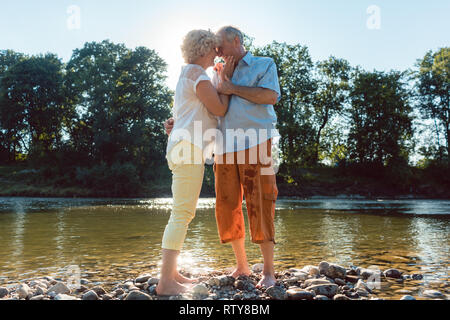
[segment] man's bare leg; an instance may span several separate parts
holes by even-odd
[[[261,280],[256,287],[258,288],[265,287],[267,288],[276,284],[276,281],[274,269],[274,243],[271,241],[267,241],[260,244],[260,248],[264,259],[264,263],[263,276]]]
[[[230,275],[235,278],[236,278],[240,276],[240,275],[244,275],[249,276],[251,273],[248,263],[245,250],[245,238],[243,238],[231,242],[236,259],[237,263],[237,267],[235,271]]]

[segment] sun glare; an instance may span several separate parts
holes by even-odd
[[[227,23],[221,23],[214,25],[209,24],[207,21],[203,22],[198,19],[178,19],[178,15],[174,15],[169,19],[162,23],[157,34],[152,29],[152,33],[149,37],[149,41],[151,41],[148,46],[154,48],[158,53],[168,64],[167,73],[168,77],[167,84],[170,89],[175,90],[178,80],[180,74],[181,68],[185,63],[182,57],[181,50],[180,48],[184,37],[190,30],[201,29],[216,31],[219,27]]]

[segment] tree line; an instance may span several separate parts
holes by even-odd
[[[167,141],[162,124],[171,114],[174,93],[165,84],[167,64],[155,51],[144,47],[130,49],[123,45],[106,41],[86,43],[83,48],[74,50],[69,62],[64,63],[54,54],[27,55],[10,50],[0,51],[0,164],[26,163],[31,167],[39,169],[47,176],[60,177],[61,183],[74,182],[89,188],[98,187],[113,190],[118,194],[135,190],[144,182],[167,178],[165,151]],[[392,172],[404,172],[411,167],[411,157],[417,153],[424,158],[416,165],[422,167],[436,166],[449,169],[450,114],[449,93],[450,48],[427,52],[410,70],[385,72],[364,70],[359,66],[353,67],[348,61],[332,56],[323,61],[313,62],[306,46],[274,42],[257,48],[247,39],[247,46],[255,55],[272,57],[277,63],[282,99],[275,107],[278,118],[282,164],[280,173],[288,180],[299,179],[299,169],[327,166],[370,172],[381,170]],[[426,144],[418,145],[418,139],[424,136],[426,130]]]

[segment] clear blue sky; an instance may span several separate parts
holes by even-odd
[[[58,54],[65,62],[69,59],[73,49],[82,47],[85,42],[109,39],[115,42],[125,43],[128,47],[146,46],[157,51],[169,64],[169,87],[174,88],[182,62],[179,46],[183,35],[195,28],[210,28],[214,30],[225,24],[234,24],[255,39],[255,45],[261,45],[275,41],[307,45],[314,60],[324,59],[331,55],[349,60],[352,65],[359,65],[368,70],[403,70],[413,66],[417,58],[423,57],[426,51],[450,45],[450,0],[411,1],[401,0],[318,0],[314,1],[284,0],[267,0],[263,1],[247,0],[210,1],[202,0],[185,1],[165,0],[130,0],[126,1],[86,0],[16,0],[2,2],[0,13],[0,49],[10,49],[30,54],[52,52]],[[372,30],[367,27],[368,14],[366,9],[373,4],[380,8],[380,29]],[[80,8],[80,29],[70,30],[67,26],[68,17],[67,8],[73,4]]]

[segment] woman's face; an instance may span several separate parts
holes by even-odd
[[[207,54],[209,66],[214,66],[214,62],[217,55],[215,48],[212,48],[208,54],[208,56]]]

